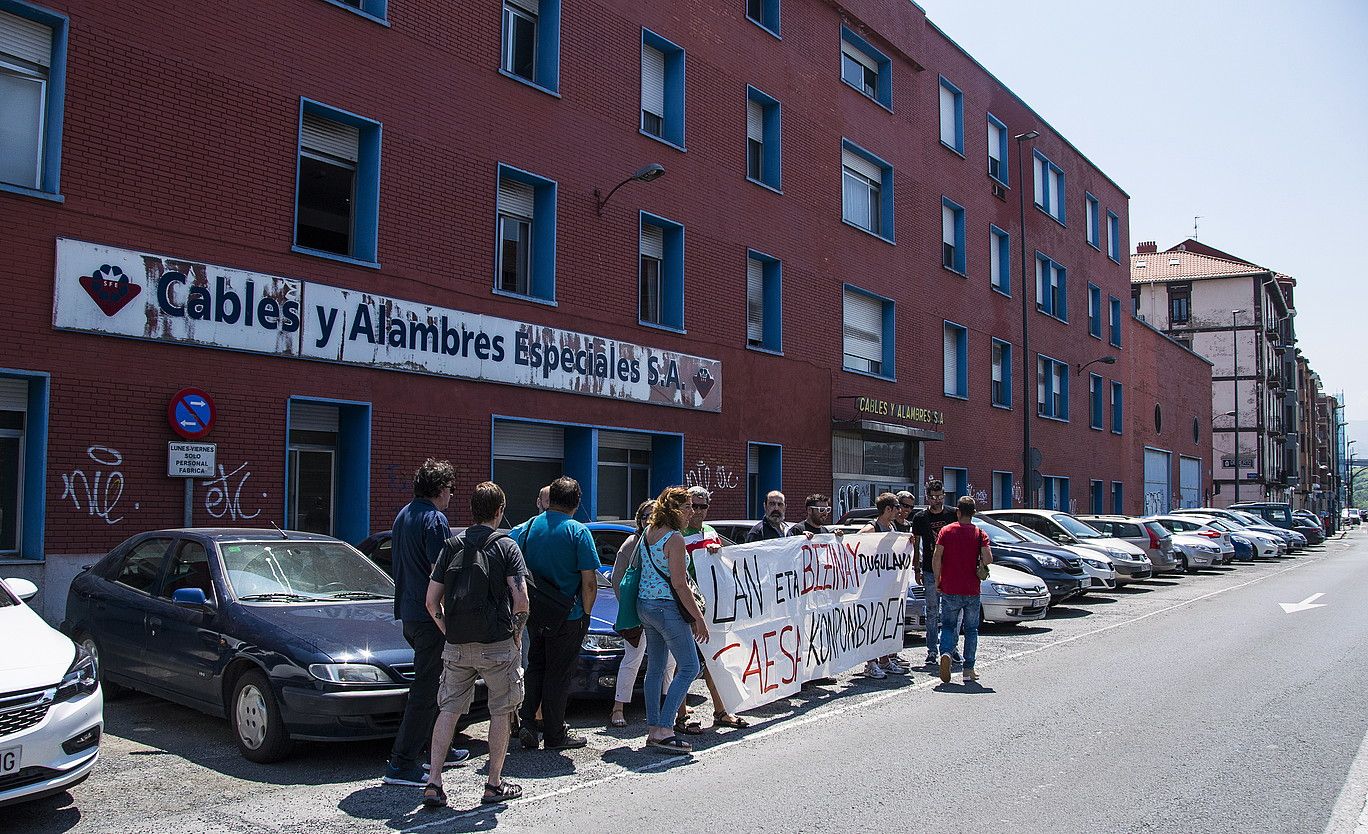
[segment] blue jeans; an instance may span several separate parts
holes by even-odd
[[[648,727],[669,727],[675,723],[675,717],[700,669],[700,660],[690,626],[683,619],[673,599],[660,600],[638,599],[638,612],[647,642],[647,669],[644,682],[644,695]],[[666,663],[672,654],[676,663],[675,675],[661,701]]]
[[[928,656],[934,659],[939,655],[940,633],[940,603],[941,595],[936,585],[936,577],[929,571],[923,571],[925,599],[925,621],[926,643]],[[951,654],[954,654],[956,639],[952,644]],[[955,629],[958,638],[959,626],[957,622]]]
[[[957,634],[957,625],[961,625],[964,637],[964,668],[972,670],[975,664],[981,608],[981,601],[979,595],[940,594],[940,641],[939,648],[940,654],[951,654],[955,646]]]

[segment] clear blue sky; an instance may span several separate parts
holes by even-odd
[[[1344,390],[1350,421],[1368,420],[1368,169],[1368,4],[1360,0],[1313,0],[1297,3],[1262,0],[1154,0],[1150,2],[1100,4],[1092,0],[917,0],[930,19],[1028,103],[1130,194],[1130,241],[1156,240],[1162,249],[1192,235],[1193,217],[1200,214],[1199,240],[1297,278],[1298,343],[1330,393]]]

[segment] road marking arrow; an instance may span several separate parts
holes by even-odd
[[[1322,593],[1317,593],[1308,597],[1304,600],[1298,603],[1279,603],[1280,607],[1287,613],[1291,613],[1308,610],[1320,607],[1325,607],[1326,604],[1316,603],[1314,601],[1325,595]]]

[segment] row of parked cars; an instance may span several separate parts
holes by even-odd
[[[25,603],[38,589],[25,579],[0,581],[0,585],[0,805],[67,789],[87,777],[99,753],[103,701],[132,688],[227,720],[243,756],[265,763],[286,757],[295,740],[367,739],[392,735],[397,728],[413,675],[413,656],[394,619],[388,531],[377,533],[357,548],[327,536],[271,529],[196,528],[147,532],[132,537],[83,570],[71,583],[61,633],[49,628]],[[1121,516],[1083,516],[1044,510],[995,510],[974,518],[988,535],[996,560],[982,586],[984,620],[1003,624],[1040,619],[1054,603],[1168,572],[1192,571],[1234,559],[1273,558],[1308,544],[1301,534],[1240,510],[1203,508],[1138,519]],[[614,628],[617,600],[606,590],[598,595],[573,677],[573,695],[610,698],[624,647]],[[616,552],[634,528],[616,521],[589,524],[600,556],[603,589]],[[908,588],[906,630],[924,628],[924,589],[914,583]],[[859,518],[845,518],[841,531],[858,531]]]

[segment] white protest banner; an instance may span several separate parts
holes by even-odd
[[[805,681],[834,675],[864,662],[903,649],[903,605],[913,569],[912,542],[906,533],[784,538],[724,548],[713,555],[699,549],[694,557],[699,588],[706,600],[709,640],[700,647],[727,711],[747,710],[796,693]]]

